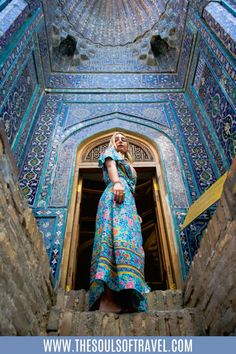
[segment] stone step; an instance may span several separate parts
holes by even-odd
[[[183,308],[183,296],[181,290],[168,290],[164,291],[153,291],[147,294],[148,304],[148,311],[156,310],[161,311],[175,309],[179,309]],[[71,310],[79,311],[81,312],[88,311],[88,292],[85,290],[73,290],[66,293],[63,289],[59,289],[57,293],[57,307],[66,309]]]
[[[71,336],[196,336],[205,335],[203,327],[203,321],[201,313],[195,309],[189,308],[183,309],[174,309],[167,311],[150,311],[146,313],[118,314],[106,313],[97,311],[89,312],[83,312],[67,310],[60,314],[59,318],[57,331],[51,332],[48,330],[48,335]]]

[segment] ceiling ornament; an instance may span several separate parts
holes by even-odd
[[[123,46],[133,42],[150,30],[159,20],[166,10],[169,0],[57,0],[58,4],[60,7],[67,20],[72,26],[74,30],[85,38],[96,44],[99,44],[105,46]]]

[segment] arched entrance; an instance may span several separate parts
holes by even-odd
[[[170,212],[167,203],[165,183],[159,157],[155,148],[144,140],[126,132],[130,142],[130,147],[135,160],[134,165],[138,175],[138,181],[136,189],[136,203],[139,215],[143,218],[142,226],[143,244],[145,252],[145,278],[152,290],[176,289],[182,287],[182,280],[178,256],[174,246],[175,242]],[[107,146],[111,133],[89,141],[79,148],[77,155],[70,206],[63,252],[63,256],[59,286],[68,289],[89,289],[89,273],[95,226],[95,220],[98,201],[105,187],[102,177],[102,170],[98,168],[97,161],[100,154]]]

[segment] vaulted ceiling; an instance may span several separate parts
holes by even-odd
[[[58,1],[59,6],[74,30],[79,33],[85,38],[90,40],[94,43],[113,46],[124,45],[132,42],[139,37],[142,36],[154,26],[165,12],[168,0],[83,0],[64,0],[62,1]]]
[[[43,0],[44,10],[46,17],[48,40],[53,71],[77,73],[82,72],[149,72],[172,73],[176,72],[185,33],[185,26],[189,0]]]

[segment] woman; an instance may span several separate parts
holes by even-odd
[[[103,176],[107,186],[99,201],[96,220],[96,230],[91,264],[90,285],[90,295],[89,302],[91,310],[99,309],[100,311],[117,313],[141,311],[146,311],[147,307],[145,293],[150,291],[144,280],[144,252],[142,247],[141,220],[137,213],[134,199],[134,195],[136,180],[136,173],[132,165],[132,159],[128,151],[128,142],[126,137],[123,133],[117,132],[112,136],[108,147],[99,159],[99,166],[103,168]]]

